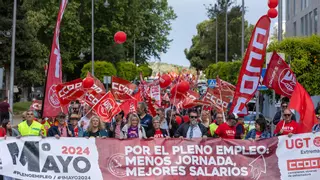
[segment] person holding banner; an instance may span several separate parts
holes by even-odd
[[[108,137],[108,133],[105,129],[105,125],[104,124],[98,116],[93,116],[92,118],[91,116],[89,127],[88,125],[87,131],[85,131],[83,136],[88,138],[92,137],[97,138],[101,137],[102,138],[106,138]]]
[[[273,124],[276,125],[280,122],[280,119],[281,121],[283,116],[284,110],[288,108],[288,103],[286,101],[282,101],[281,104],[281,110],[276,113],[273,119]],[[292,120],[296,121],[296,119],[295,115],[291,112],[292,116]]]
[[[146,103],[144,102],[139,102],[137,110],[138,116],[139,114],[139,119],[141,119],[140,123],[143,128],[144,128],[145,132],[150,131],[148,130],[152,129],[152,116],[148,114],[147,113],[147,107],[148,107]]]
[[[191,139],[194,138],[199,138],[204,137],[202,138],[207,138],[207,128],[202,124],[198,122],[198,112],[195,110],[191,110],[190,109],[189,114],[190,121],[182,124],[180,126],[175,133],[175,137]]]
[[[219,126],[219,125],[223,123],[223,115],[222,113],[218,113],[216,114],[216,118],[215,122],[211,123],[209,126],[209,132],[211,137],[215,137],[216,136],[215,132],[216,130]]]
[[[271,138],[271,134],[267,131],[267,124],[265,119],[263,118],[258,118],[255,122],[255,129],[250,130],[246,136],[245,139],[247,140],[251,140],[251,141],[264,139]]]
[[[120,138],[121,139],[128,139],[135,138],[146,139],[146,134],[145,130],[141,124],[140,123],[140,119],[138,115],[134,113],[133,113],[129,115],[128,121],[126,125],[122,128],[122,132]]]
[[[115,116],[113,121],[109,123],[106,124],[106,127],[109,134],[109,137],[116,138],[116,139],[120,139],[121,134],[121,130],[124,126],[125,125],[124,116],[124,111],[122,111]]]
[[[74,131],[71,125],[68,125],[66,122],[66,114],[65,114],[62,112],[60,112],[56,118],[57,120],[57,122],[55,122],[55,125],[51,127],[48,131],[48,136],[51,137],[56,137],[58,140],[61,137],[74,137]]]
[[[280,121],[277,125],[275,131],[274,129],[274,134],[277,136],[284,135],[288,135],[290,138],[293,134],[297,134],[298,132],[298,123],[296,121],[292,120],[292,113],[290,109],[285,109],[283,112],[283,120]]]
[[[162,129],[160,126],[160,118],[159,116],[155,116],[153,119],[153,128],[147,132],[147,138],[169,138],[169,135],[167,130],[166,129]]]
[[[36,121],[32,110],[28,110],[26,114],[26,120],[18,124],[18,130],[20,134],[20,135],[16,137],[19,138],[22,136],[40,136],[44,138],[45,136],[45,130],[43,126],[43,125]]]
[[[237,123],[238,117],[236,114],[233,113],[228,115],[227,120],[226,122],[220,125],[219,126],[215,132],[215,134],[221,138],[228,139],[235,139],[236,132],[236,128],[235,127]]]
[[[78,114],[71,114],[69,119],[71,127],[71,128],[74,132],[74,137],[83,137],[83,132],[84,134],[83,127],[82,129],[79,125],[78,127],[78,122],[80,118]]]
[[[320,132],[320,114],[317,114],[316,116],[318,120],[318,124],[315,124],[312,129],[312,131],[313,133]]]

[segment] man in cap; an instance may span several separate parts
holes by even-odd
[[[74,132],[71,125],[68,125],[66,122],[66,115],[62,112],[60,112],[56,118],[57,122],[55,122],[55,125],[50,128],[48,132],[48,136],[51,137],[56,137],[58,140],[61,137],[74,137]]]
[[[82,127],[78,126],[78,122],[80,119],[79,115],[77,114],[71,114],[69,118],[69,123],[70,121],[71,128],[74,132],[74,137],[83,137],[83,135],[84,131]]]

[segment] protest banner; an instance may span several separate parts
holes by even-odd
[[[317,179],[320,174],[320,134],[306,133],[305,134],[293,135],[293,137],[281,136],[255,142],[240,140],[210,139],[194,139],[190,140],[174,139],[153,139],[145,140],[135,139],[129,140],[107,139],[53,138],[27,137],[19,139],[9,138],[0,141],[1,162],[0,167],[0,174],[16,178],[33,180],[38,179],[137,179],[164,179],[168,180],[181,178],[186,179],[252,179],[256,180],[271,179],[293,180],[304,179]]]

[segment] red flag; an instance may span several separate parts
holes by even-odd
[[[82,84],[82,79],[79,78],[79,79],[74,80],[66,83],[60,84],[57,85],[55,91],[56,89],[58,99],[59,99],[61,106],[69,104],[71,101],[76,100],[84,95],[84,90]]]
[[[230,98],[228,96],[229,94],[227,93],[225,94],[224,95],[222,91],[221,98],[220,97],[220,93],[218,89],[219,88],[213,88],[215,89],[208,88],[206,93],[203,99],[203,101],[209,102],[213,104],[214,106],[218,106],[220,108],[218,108],[219,110],[223,109],[224,112],[227,111],[228,105],[230,102]]]
[[[293,92],[296,85],[296,78],[290,68],[282,58],[275,52],[274,51],[272,56],[265,75],[263,82],[263,84],[269,88],[274,89],[277,94],[290,98]]]
[[[34,100],[31,105],[29,109],[30,110],[41,110],[42,109],[41,105],[42,107],[42,101],[40,100]]]
[[[89,77],[94,79],[94,85],[89,89],[94,90],[98,93],[103,93],[101,92],[105,93],[106,91],[106,90],[103,84],[100,80],[93,76],[92,75],[90,72],[88,72],[86,77]]]
[[[194,100],[198,100],[200,97],[199,93],[195,92],[196,91],[189,90],[188,92],[187,90],[186,97],[187,97]]]
[[[111,92],[109,92],[103,96],[100,100],[93,108],[99,117],[105,122],[110,122],[114,116],[120,112],[121,110],[115,100],[114,97]]]
[[[137,111],[137,107],[138,103],[137,100],[133,99],[129,99],[131,100],[127,100],[123,102],[120,106],[120,110],[121,108],[124,112],[124,116],[126,117],[129,113],[136,113]]]
[[[131,99],[134,91],[136,89],[136,85],[126,80],[116,77],[112,76],[112,92],[116,100],[122,100]]]
[[[311,98],[308,93],[303,87],[300,83],[297,82],[291,97],[290,100],[289,107],[290,109],[294,109],[299,112],[300,116],[299,130],[299,133],[304,133],[311,132],[313,127],[318,121],[314,111],[314,106]]]
[[[59,42],[60,26],[65,9],[68,3],[68,0],[62,0],[60,6],[53,38],[52,47],[50,56],[46,82],[45,89],[45,93],[42,110],[42,117],[55,117],[61,110],[61,105],[55,90],[56,85],[62,83],[62,61],[60,51]],[[66,113],[66,106],[64,110]]]
[[[86,92],[83,99],[88,105],[92,107],[96,105],[102,97],[105,97],[103,96],[107,93],[102,92],[104,93],[99,93],[95,91],[91,91],[89,92],[90,91]]]
[[[253,98],[258,87],[260,81],[261,71],[264,63],[264,59],[266,51],[267,44],[269,36],[270,24],[270,19],[266,14],[259,19],[254,29],[245,55],[243,61],[241,69],[239,75],[235,93],[229,113],[237,113],[241,112],[247,103]]]
[[[142,97],[140,89],[137,93],[132,96],[137,102],[142,102],[142,100],[143,102]]]

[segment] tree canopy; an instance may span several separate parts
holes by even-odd
[[[197,25],[197,34],[192,39],[192,44],[190,48],[185,50],[185,54],[191,65],[197,69],[201,69],[202,70],[209,66],[211,63],[215,63],[216,51],[216,24],[218,24],[218,61],[225,61],[225,47],[226,49],[225,40],[225,15],[226,3],[228,3],[228,45],[228,60],[230,61],[239,59],[241,56],[241,19],[242,15],[241,6],[235,5],[229,0],[218,0],[216,4],[207,7],[207,14],[210,19],[202,22]],[[253,25],[249,25],[247,21],[245,23],[245,47],[246,47],[250,39],[252,31],[254,27]]]
[[[116,64],[121,60],[131,60],[133,56],[134,38],[136,43],[136,63],[143,64],[151,57],[159,57],[159,53],[165,53],[167,50],[171,41],[168,37],[171,26],[171,21],[177,18],[172,8],[168,4],[167,0],[108,0],[110,6],[104,7],[104,1],[95,1],[95,59],[98,59]],[[16,68],[17,79],[23,77],[24,81],[15,81],[24,86],[37,85],[43,85],[44,81],[44,66],[47,62],[50,54],[52,39],[60,3],[60,1],[48,0],[37,1],[33,0],[26,1],[18,1],[17,21]],[[81,73],[81,69],[87,62],[91,61],[91,1],[79,0],[74,0],[69,2],[64,14],[61,25],[60,36],[60,44],[63,66],[63,74],[68,81],[79,77]],[[9,30],[12,25],[12,13],[13,1],[9,0],[0,0],[0,30]],[[11,43],[10,39],[0,38],[2,42],[0,56],[0,66],[8,66],[10,61]],[[113,36],[118,31],[124,31],[127,35],[127,40],[125,44],[118,45],[114,43]],[[82,51],[85,55],[85,59],[80,61],[78,57]]]
[[[117,71],[113,64],[109,62],[103,61],[95,61],[94,64],[94,69],[95,69],[94,73],[95,77],[99,79],[102,83],[103,81],[103,77],[106,76],[115,76],[117,75]],[[87,74],[87,72],[91,72],[92,70],[92,63],[90,62],[86,64],[85,64],[81,70],[81,78],[85,78]]]

